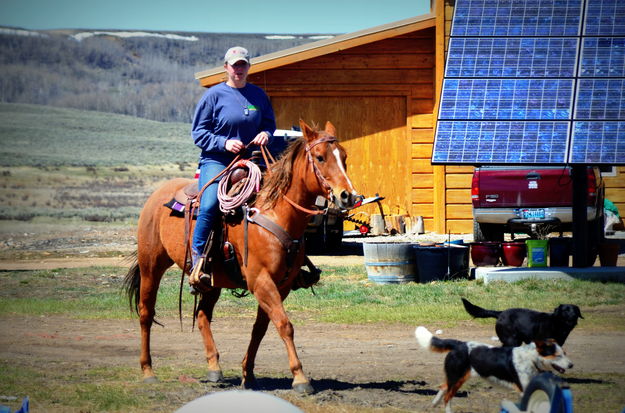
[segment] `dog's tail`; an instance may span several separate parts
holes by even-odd
[[[464,344],[464,342],[458,340],[450,339],[441,339],[435,336],[423,326],[418,326],[415,331],[415,336],[417,340],[422,347],[431,351],[438,352],[447,352],[452,350],[459,346]]]
[[[488,310],[475,305],[471,303],[467,300],[465,298],[461,298],[465,309],[470,315],[476,318],[497,318],[503,311]]]

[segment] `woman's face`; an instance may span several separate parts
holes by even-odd
[[[244,61],[240,61],[232,65],[226,63],[224,66],[229,78],[235,82],[241,82],[246,81],[250,65]]]

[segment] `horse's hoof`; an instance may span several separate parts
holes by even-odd
[[[314,389],[312,385],[310,383],[306,382],[306,383],[293,384],[293,389],[296,393],[301,394],[308,395],[314,393]]]
[[[143,383],[149,384],[158,383],[159,380],[158,379],[156,376],[149,376],[143,378]]]
[[[224,378],[221,370],[209,370],[206,378],[208,382],[215,383],[222,382]]]
[[[241,384],[241,389],[245,390],[249,390],[256,391],[260,389],[256,380],[248,380],[246,381],[242,381]]]

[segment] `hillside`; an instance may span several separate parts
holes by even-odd
[[[0,166],[6,167],[25,166],[47,167],[70,166],[112,166],[177,164],[197,161],[199,151],[194,145],[190,136],[190,127],[189,123],[171,122],[159,122],[123,115],[38,105],[0,103]]]
[[[199,150],[194,146],[190,136],[190,125],[186,123],[160,122],[114,114],[38,105],[0,103],[0,220],[12,219],[30,220],[36,217],[57,219],[68,218],[93,221],[135,220],[146,198],[163,180],[178,177],[192,178],[195,172]]]
[[[249,49],[253,57],[285,49],[318,40],[325,36],[301,34],[292,36],[264,34],[210,33],[127,31],[96,31],[74,30],[32,31],[0,27],[0,102],[38,104],[122,114],[165,122],[190,122],[196,102],[204,90],[193,77],[195,73],[221,64],[225,50],[234,45],[240,45]]]

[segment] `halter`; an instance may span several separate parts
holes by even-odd
[[[305,149],[308,162],[312,167],[318,182],[322,188],[327,192],[325,197],[328,201],[332,201],[333,197],[332,188],[328,183],[327,179],[323,176],[313,159],[311,153],[312,148],[319,144],[327,142],[330,143],[338,141],[335,136],[327,136],[325,137],[319,138],[306,145]],[[293,201],[284,194],[282,195],[284,199],[295,208],[312,215],[318,215],[326,213],[326,210],[314,210],[303,207]]]

